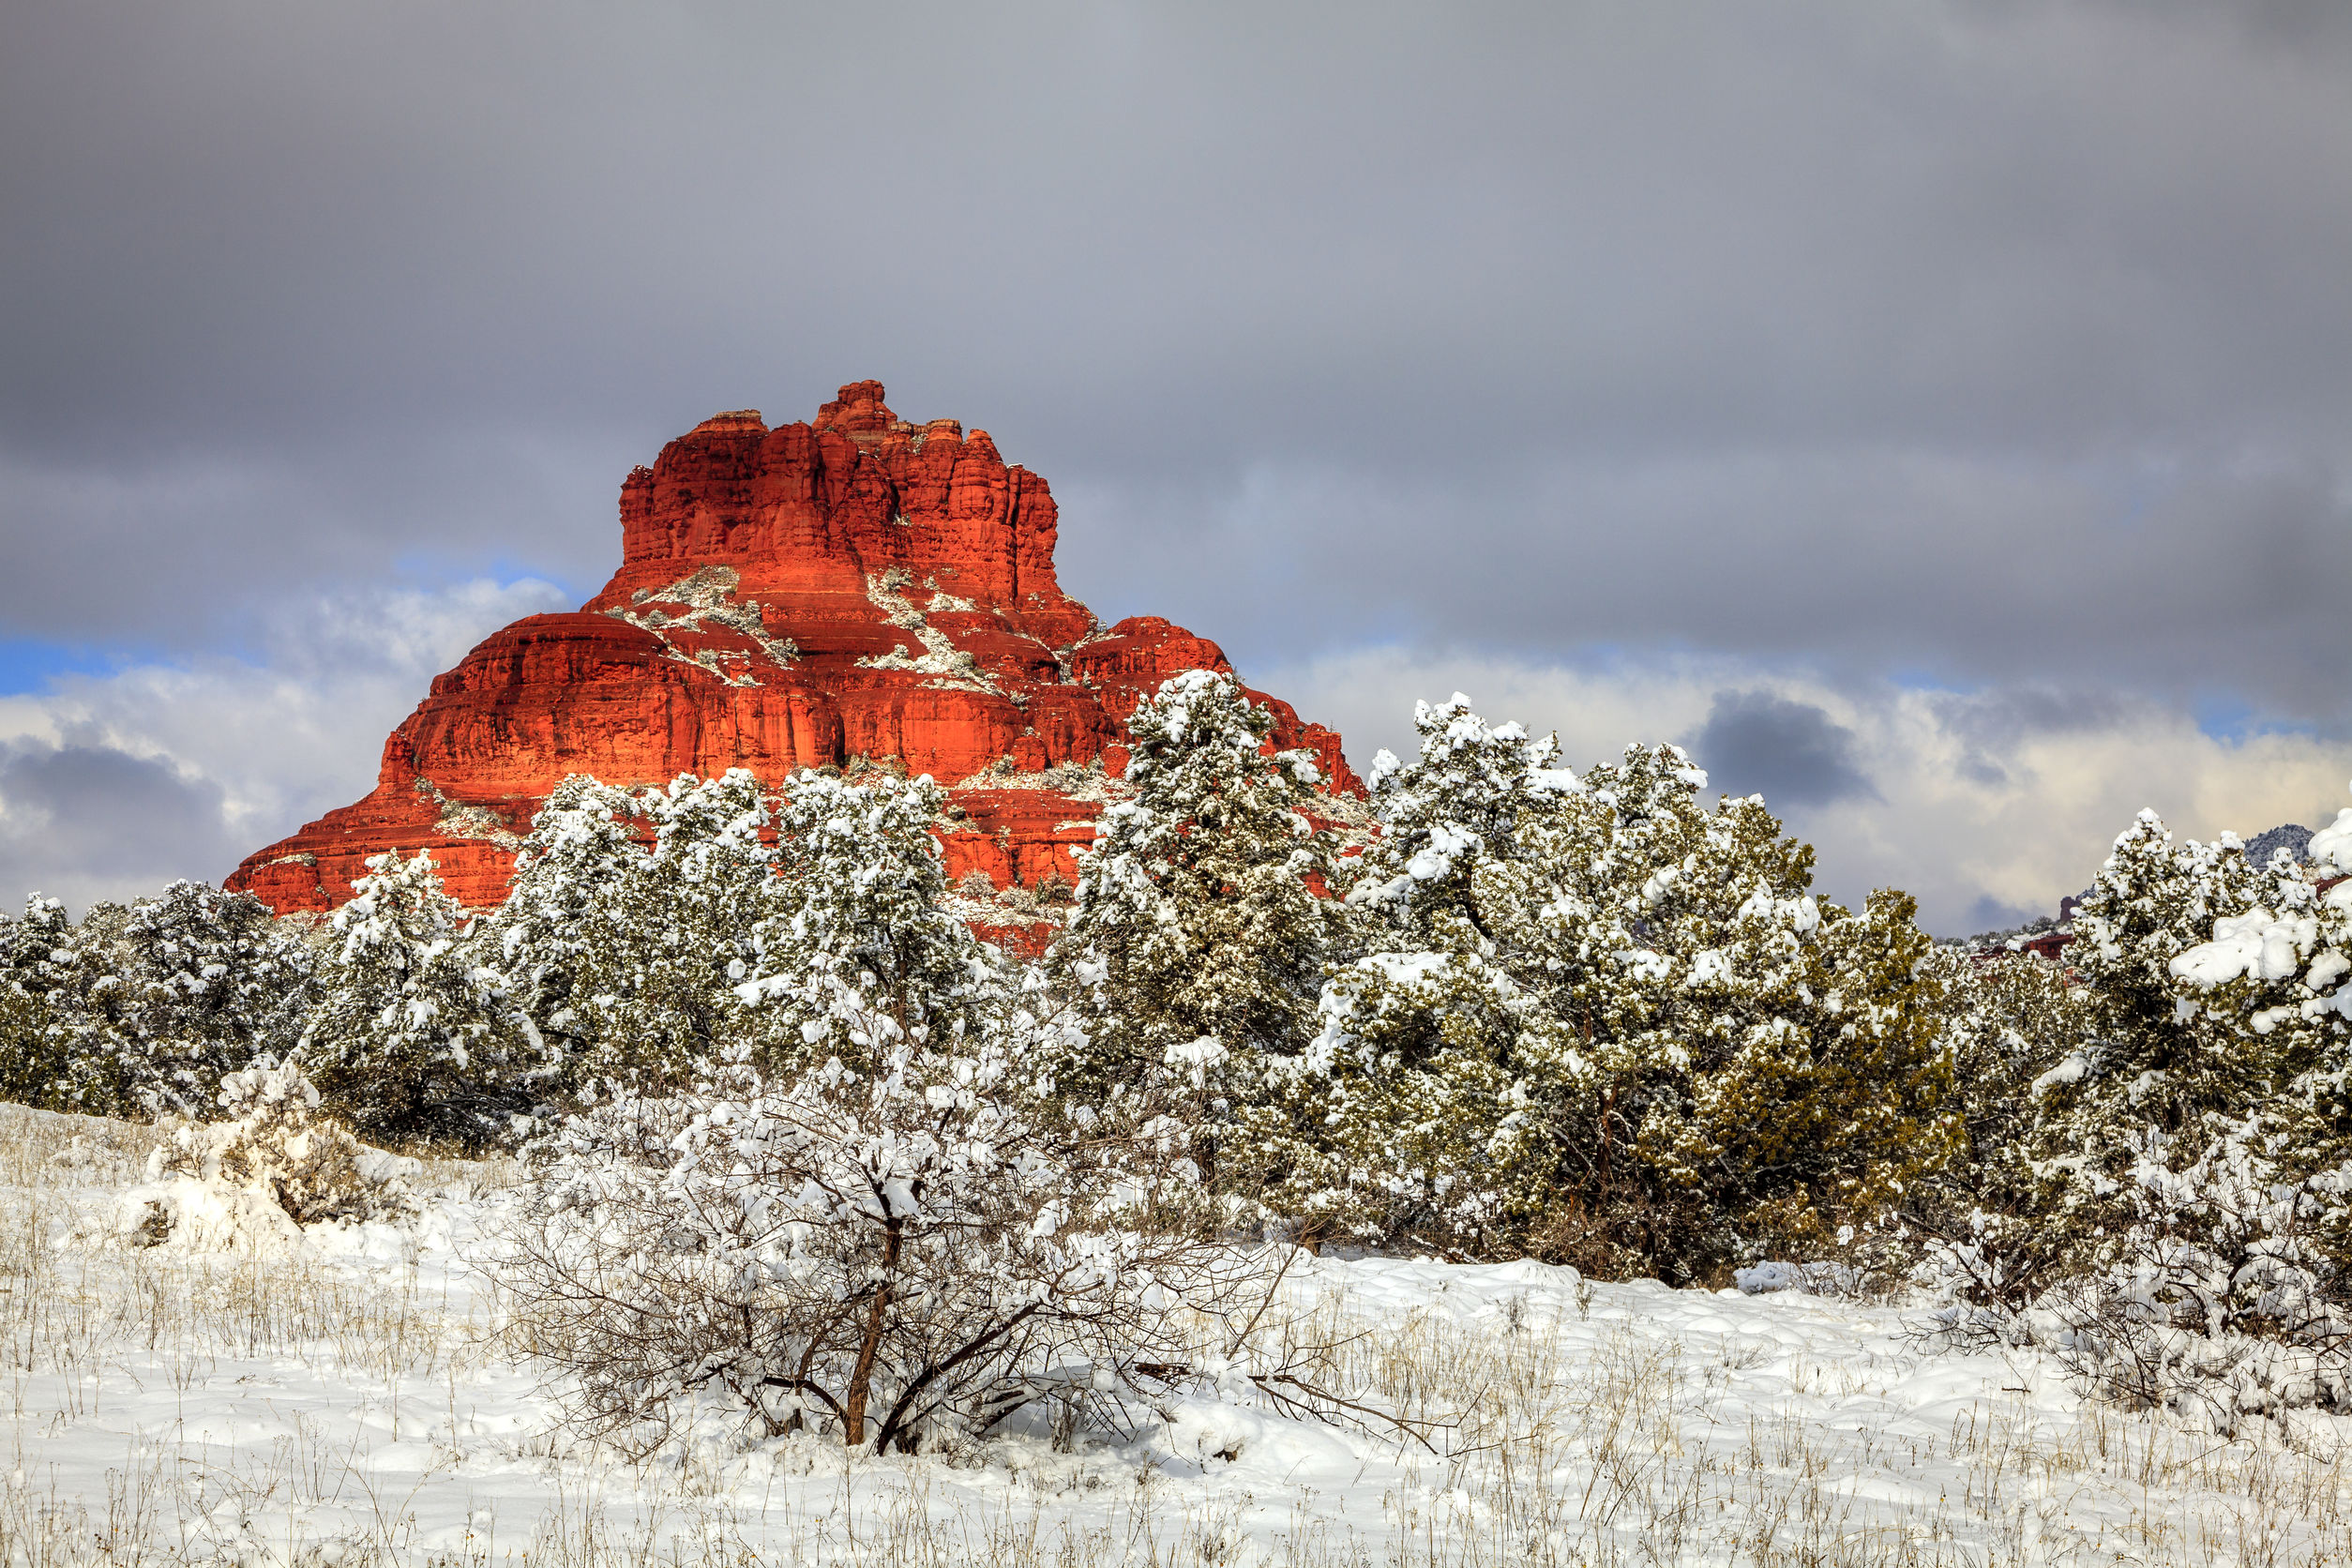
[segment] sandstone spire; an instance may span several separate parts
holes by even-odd
[[[951,879],[983,870],[999,887],[1072,876],[1071,852],[1090,839],[1102,793],[1070,770],[1124,771],[1123,720],[1145,691],[1186,667],[1230,668],[1216,645],[1154,616],[1104,627],[1055,579],[1056,505],[1043,477],[1003,462],[987,434],[943,419],[917,426],[894,415],[877,381],[846,384],[813,422],[767,427],[756,410],[719,414],[671,443],[621,487],[622,566],[580,612],[527,617],[489,637],[445,675],[387,742],[374,791],[249,857],[227,882],[284,912],[338,906],[371,854],[430,848],[455,897],[476,907],[504,897],[516,838],[554,784],[575,772],[627,787],[745,766],[769,780],[802,767],[882,765],[935,777],[962,812],[942,829]],[[1263,695],[1277,714],[1276,742],[1314,749],[1337,789],[1359,792],[1335,734]]]

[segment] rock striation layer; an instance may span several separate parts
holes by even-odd
[[[1003,461],[986,431],[897,419],[871,381],[849,384],[810,421],[768,428],[756,411],[721,414],[673,441],[621,487],[622,565],[580,612],[531,616],[492,634],[445,674],[386,744],[375,790],[247,858],[225,885],[256,894],[280,912],[328,910],[344,901],[371,854],[430,849],[453,896],[474,907],[504,898],[517,839],[555,783],[577,772],[629,787],[742,766],[773,782],[802,767],[888,767],[948,785],[953,804],[940,832],[951,881],[981,872],[1000,890],[1063,881],[1126,765],[1123,719],[1166,677],[1190,667],[1231,669],[1217,645],[1155,616],[1105,626],[1057,583],[1055,504],[1044,478]],[[1277,715],[1276,744],[1314,751],[1335,792],[1361,794],[1333,731],[1302,722],[1287,703],[1254,693]]]

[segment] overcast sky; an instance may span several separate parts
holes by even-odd
[[[1759,791],[1819,848],[1829,892],[1909,886],[1939,931],[2011,923],[2079,888],[2139,806],[2198,836],[2332,817],[2352,770],[2352,16],[2341,4],[2095,3],[1427,6],[139,5],[19,0],[0,19],[0,900],[38,886],[79,901],[205,876],[369,787],[384,734],[471,642],[514,615],[579,603],[616,564],[619,481],[700,417],[737,406],[804,419],[845,380],[882,378],[901,415],[982,426],[1062,497],[1063,582],[1107,617],[1162,612],[1223,643],[1248,676],[1342,727],[1357,761],[1410,740],[1411,701],[1466,689],[1488,715],[1560,730],[1577,766],[1641,739],[1686,743],[1725,789]]]

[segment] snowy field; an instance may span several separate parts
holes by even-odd
[[[0,1560],[13,1563],[1158,1563],[2292,1564],[2352,1561],[2347,1468],[2325,1425],[2231,1441],[2083,1404],[2037,1359],[1934,1353],[1906,1337],[1901,1310],[1793,1293],[1753,1296],[1601,1284],[1546,1266],[1301,1259],[1285,1285],[1295,1334],[1339,1336],[1338,1369],[1364,1404],[1431,1425],[1428,1446],[1199,1400],[1125,1435],[1084,1433],[1059,1446],[1043,1426],[958,1453],[868,1458],[803,1437],[753,1444],[719,1425],[639,1463],[565,1439],[561,1391],[498,1347],[493,1294],[476,1266],[513,1192],[509,1167],[449,1163],[428,1168],[432,1202],[421,1226],[324,1232],[284,1257],[85,1246],[67,1240],[134,1180],[153,1134],[140,1127],[0,1108],[0,1348],[9,1415]]]

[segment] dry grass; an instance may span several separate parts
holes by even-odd
[[[2255,1565],[2352,1563],[2352,1453],[2334,1443],[2294,1445],[2273,1433],[2236,1442],[2097,1407],[2059,1417],[2023,1400],[1970,1405],[1944,1429],[1920,1430],[1809,1411],[1730,1416],[1726,1396],[1775,1349],[1735,1342],[1688,1347],[1630,1324],[1612,1325],[1599,1339],[1562,1340],[1556,1321],[1465,1330],[1423,1312],[1397,1332],[1352,1341],[1349,1372],[1381,1399],[1434,1422],[1454,1412],[1450,1456],[1420,1464],[1422,1485],[1391,1504],[1401,1538],[1381,1560],[1427,1565],[1712,1563],[1816,1565],[2182,1563]],[[1915,1359],[1890,1349],[1881,1364],[1843,1359],[1779,1367],[1797,1392],[1826,1407],[1877,1394]],[[1921,1483],[1940,1476],[1931,1500]]]
[[[1734,1333],[1670,1337],[1638,1319],[1642,1297],[1605,1292],[1560,1314],[1511,1310],[1464,1325],[1433,1310],[1380,1319],[1329,1294],[1264,1334],[1331,1346],[1327,1369],[1347,1390],[1431,1429],[1433,1449],[1374,1450],[1345,1499],[1235,1475],[1189,1483],[1096,1446],[1069,1455],[1029,1449],[873,1462],[801,1442],[769,1450],[764,1483],[747,1482],[741,1451],[718,1436],[639,1469],[527,1432],[501,1450],[502,1463],[530,1472],[532,1514],[429,1545],[421,1520],[435,1491],[471,1485],[460,1451],[397,1476],[370,1463],[350,1427],[296,1416],[271,1440],[225,1449],[171,1431],[142,1430],[103,1465],[103,1482],[70,1482],[50,1456],[128,1399],[199,1398],[264,1369],[347,1388],[393,1441],[457,1444],[459,1404],[482,1380],[505,1376],[484,1301],[411,1259],[359,1270],[310,1256],[276,1259],[55,1245],[78,1217],[137,1177],[155,1135],[146,1128],[0,1108],[0,1393],[10,1425],[0,1458],[0,1566],[254,1561],[483,1565],[509,1561],[606,1568],[824,1561],[881,1568],[1288,1565],[1292,1568],[1721,1563],[1773,1568],[2020,1568],[2040,1563],[2352,1564],[2352,1476],[2341,1453],[2269,1440],[2221,1442],[2136,1416],[2050,1413],[2028,1399],[1957,1401],[1948,1420],[1891,1421],[1888,1388],[1921,1363],[1892,1338],[1882,1353],[1821,1360]],[[441,1162],[427,1186],[477,1199],[513,1179],[504,1168]],[[339,1519],[331,1540],[302,1521]]]

